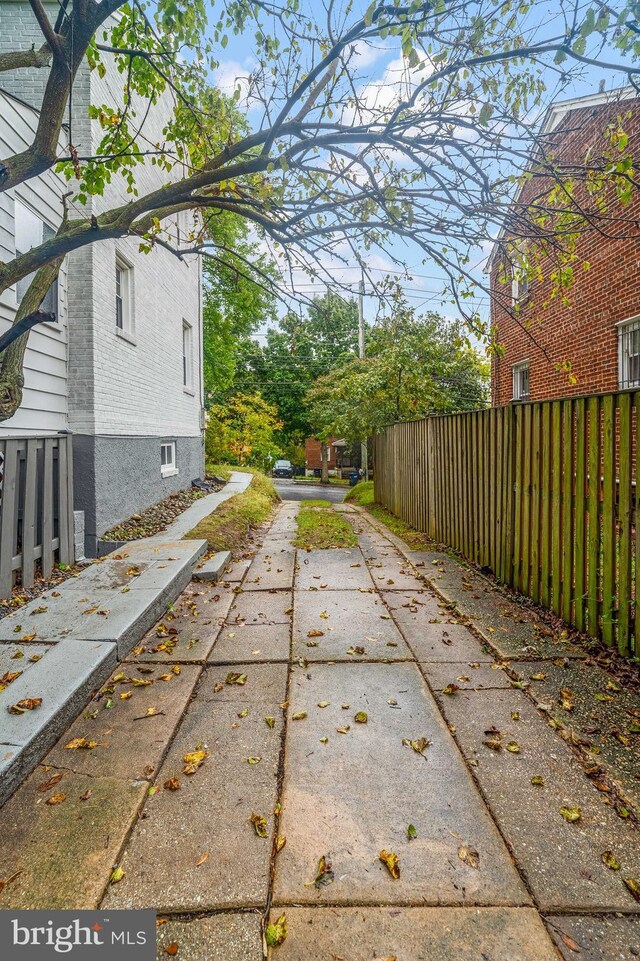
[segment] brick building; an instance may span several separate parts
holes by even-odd
[[[515,400],[538,400],[640,387],[640,194],[636,191],[630,203],[623,205],[614,200],[607,215],[625,219],[619,222],[620,239],[603,236],[596,226],[583,232],[577,242],[574,282],[567,292],[568,304],[559,297],[552,298],[551,261],[541,263],[543,279],[525,280],[503,258],[497,243],[488,266],[491,282],[491,320],[498,342],[504,346],[504,355],[492,359],[491,382],[492,406],[500,406]],[[600,158],[609,145],[604,132],[621,118],[625,133],[629,134],[628,150],[636,162],[640,151],[640,99],[631,88],[594,95],[554,105],[547,114],[541,130],[548,148],[564,161],[584,164],[585,157]],[[519,200],[524,202],[541,188],[534,180],[523,189]],[[608,222],[607,233],[616,234],[616,223]]]
[[[341,476],[343,470],[349,470],[360,467],[359,449],[353,448],[342,439],[332,435],[327,442],[328,467],[330,475]],[[315,438],[307,438],[305,442],[305,473],[312,476],[314,471],[321,470],[322,464],[321,442]]]

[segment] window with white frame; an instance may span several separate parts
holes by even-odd
[[[133,335],[133,282],[132,277],[133,271],[130,265],[120,256],[116,254],[115,269],[115,322],[116,330],[129,335]]]
[[[529,361],[524,361],[513,365],[512,370],[513,393],[512,396],[513,400],[528,400],[530,396],[529,377]]]
[[[52,238],[56,231],[16,197],[14,209],[15,213],[15,242],[16,256],[26,253],[32,248],[41,244]],[[59,323],[58,282],[57,277],[47,292],[40,306],[43,312],[50,313],[55,316],[55,323]],[[34,277],[34,272],[16,282],[16,304],[19,306]]]
[[[161,475],[164,477],[172,476],[178,473],[176,462],[176,444],[173,440],[172,442],[163,442],[161,445]]]
[[[619,364],[619,389],[635,388],[640,387],[640,316],[618,324]]]
[[[183,320],[182,333],[183,359],[183,385],[186,390],[193,390],[193,330],[191,325],[185,320]]]
[[[523,267],[513,264],[511,268],[512,284],[512,303],[514,306],[523,304],[526,300],[529,292],[529,279]]]

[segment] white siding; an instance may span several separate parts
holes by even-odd
[[[101,243],[93,252],[93,395],[94,405],[93,430],[96,434],[158,436],[197,436],[201,433],[200,414],[202,404],[200,259],[192,256],[183,262],[161,246],[147,254],[139,253],[139,239],[126,239]],[[117,335],[115,321],[115,269],[116,251],[133,269],[133,295],[134,345]],[[114,104],[122,101],[123,77],[114,66],[112,57],[103,54],[107,71],[103,79],[94,71],[91,75],[91,102]],[[171,97],[166,94],[150,112],[144,128],[144,142],[162,141],[162,128],[172,107]],[[122,178],[115,175],[104,196],[93,200],[95,214],[132,199]],[[140,195],[163,186],[168,176],[148,161],[135,168],[136,181]],[[184,319],[193,327],[193,382],[191,390],[185,391],[183,382],[182,331]],[[91,137],[90,150],[95,153],[102,138],[102,131],[97,121],[92,121],[90,132],[76,125],[77,137],[86,143]],[[82,429],[73,412],[86,424],[86,412],[73,401],[71,422],[74,429]],[[138,117],[143,115],[147,104],[135,104]]]
[[[67,316],[66,265],[62,266],[59,279],[59,325],[42,325],[31,331],[25,359],[25,385],[22,405],[14,416],[0,425],[0,436],[67,430]],[[48,172],[15,189],[0,195],[0,259],[5,262],[15,257],[14,228],[14,209],[15,197],[19,199],[52,227],[57,228],[62,218],[61,196],[65,189],[63,181],[52,172]],[[36,122],[36,115],[32,110],[0,91],[0,159],[25,148],[31,142]],[[0,297],[0,334],[9,329],[17,308],[15,291],[12,287]]]

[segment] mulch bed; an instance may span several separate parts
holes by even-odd
[[[208,494],[222,489],[224,482],[218,479],[206,478],[208,489],[204,490],[194,487],[172,494],[164,500],[146,509],[139,514],[134,514],[127,520],[102,535],[101,541],[130,541],[155,535],[164,531],[171,522],[195,502]]]

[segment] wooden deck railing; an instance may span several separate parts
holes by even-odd
[[[514,405],[462,414],[445,415],[393,425],[374,438],[376,499],[400,518],[439,542],[452,546],[476,564],[489,568],[501,580],[557,613],[567,622],[627,654],[640,653],[640,616],[636,616],[636,599],[640,597],[640,539],[635,521],[637,465],[636,427],[640,410],[640,391]]]
[[[16,582],[27,588],[33,584],[38,572],[45,576],[50,575],[55,564],[71,564],[74,560],[72,462],[72,439],[69,434],[38,437],[0,438],[0,598],[7,598]]]

